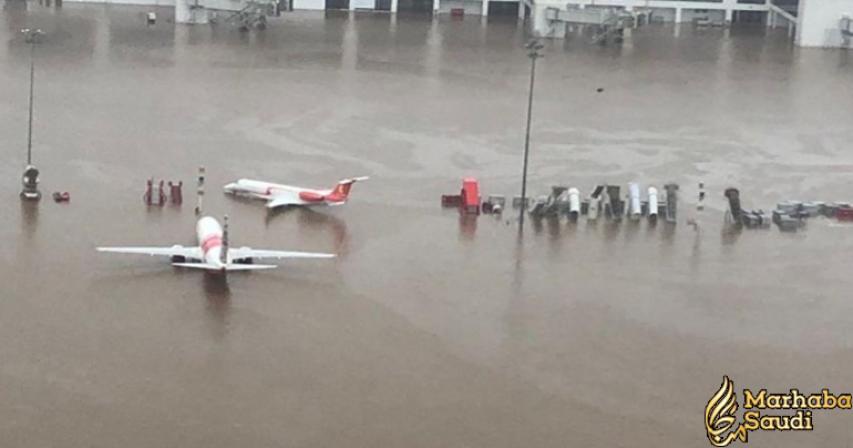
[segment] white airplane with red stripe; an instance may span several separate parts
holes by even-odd
[[[261,259],[322,258],[334,258],[335,254],[266,250],[258,250],[247,247],[229,248],[228,237],[227,216],[225,220],[224,230],[217,220],[211,217],[203,217],[197,222],[196,231],[199,245],[195,247],[187,247],[176,245],[169,247],[97,247],[98,252],[104,252],[128,254],[139,254],[170,257],[174,266],[220,272],[258,270],[276,268],[276,265],[262,264],[253,264],[254,260]]]
[[[224,186],[225,193],[267,200],[266,206],[271,209],[286,206],[337,206],[346,203],[353,184],[358,181],[369,180],[368,176],[340,180],[333,189],[313,189],[246,179],[240,179]]]

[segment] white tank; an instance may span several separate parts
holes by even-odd
[[[658,190],[654,187],[648,187],[648,215],[650,220],[654,220],[657,219],[658,211]]]
[[[569,215],[572,220],[576,220],[580,214],[581,207],[580,204],[580,191],[576,188],[571,188],[568,190],[569,204]]]
[[[629,214],[630,218],[634,220],[638,220],[642,214],[640,196],[640,189],[638,183],[628,183],[629,197]]]

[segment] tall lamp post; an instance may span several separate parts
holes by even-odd
[[[522,184],[521,191],[521,207],[519,221],[519,233],[523,232],[525,214],[527,210],[526,188],[529,153],[529,146],[531,122],[535,76],[536,60],[542,56],[539,52],[544,46],[542,43],[534,39],[527,43],[525,47],[528,51],[528,56],[531,61],[530,81],[529,90],[526,127],[523,162]]]
[[[28,134],[27,149],[27,165],[25,168],[22,180],[23,188],[21,192],[22,199],[29,200],[38,200],[42,197],[38,189],[39,177],[39,171],[32,163],[32,138],[33,116],[34,69],[34,56],[35,44],[39,42],[39,38],[44,34],[40,29],[22,29],[21,31],[25,36],[25,42],[30,45],[30,75],[29,98]]]

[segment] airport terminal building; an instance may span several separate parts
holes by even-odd
[[[849,47],[853,31],[853,0],[68,0],[74,1],[176,6],[176,22],[189,23],[205,23],[210,11],[239,11],[251,4],[268,3],[279,11],[308,10],[330,10],[373,11],[389,13],[416,12],[431,14],[471,15],[487,17],[502,16],[517,16],[519,20],[529,20],[532,33],[543,37],[563,38],[567,27],[579,24],[612,25],[621,16],[630,15],[635,23],[699,23],[721,26],[743,22],[763,23],[770,27],[787,27],[796,44],[805,47]]]

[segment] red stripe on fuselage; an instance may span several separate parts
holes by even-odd
[[[208,251],[213,248],[222,246],[222,238],[218,235],[211,235],[202,241],[201,246],[202,252],[206,255]]]

